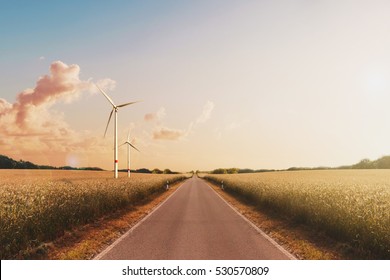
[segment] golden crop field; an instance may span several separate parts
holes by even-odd
[[[44,241],[52,240],[74,226],[87,223],[107,214],[135,203],[152,194],[164,191],[167,180],[171,183],[184,179],[184,175],[131,174],[131,179],[127,178],[127,173],[120,173],[119,179],[112,178],[113,172],[88,171],[43,170],[0,170],[0,259],[13,258],[21,251],[35,246]]]
[[[225,190],[234,194],[245,197],[260,207],[272,209],[296,221],[305,223],[326,231],[330,235],[337,239],[347,242],[362,251],[369,258],[381,258],[390,259],[390,170],[324,170],[320,171],[269,172],[265,173],[247,174],[208,175],[204,178],[219,184],[223,181]]]

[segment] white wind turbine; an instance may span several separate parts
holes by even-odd
[[[129,131],[127,139],[127,141],[122,144],[121,145],[121,146],[127,144],[127,151],[128,159],[127,164],[128,176],[130,179],[130,147],[131,147],[139,152],[140,152],[132,143],[131,145],[130,138],[130,131]]]
[[[139,102],[139,101],[125,103],[120,105],[115,105],[113,101],[100,87],[96,85],[96,86],[100,91],[107,99],[111,104],[113,108],[112,109],[110,114],[109,117],[104,135],[105,137],[113,112],[115,112],[114,125],[114,178],[118,178],[118,147],[117,122],[117,118],[118,108],[119,108]]]

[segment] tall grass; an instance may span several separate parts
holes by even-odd
[[[363,253],[368,258],[381,258],[390,259],[390,170],[333,170],[329,171],[312,171],[276,172],[255,174],[207,175],[204,178],[219,184],[223,181],[225,190],[234,194],[244,197],[260,207],[271,209],[296,221],[314,226],[325,231],[334,238],[348,242]]]
[[[172,183],[185,178],[180,175],[147,175],[133,174],[131,179],[125,178],[115,179],[109,178],[110,173],[100,172],[70,171],[32,171],[31,175],[24,176],[21,172],[19,177],[14,174],[20,171],[1,171],[0,190],[0,259],[14,258],[19,251],[27,248],[36,246],[42,242],[54,239],[73,226],[88,223],[104,215],[136,203],[154,193],[163,192],[165,188],[167,179]]]

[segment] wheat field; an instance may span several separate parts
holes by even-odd
[[[112,172],[51,170],[0,170],[0,259],[14,258],[22,251],[37,246],[42,242],[52,240],[77,225],[85,224],[105,215],[138,202],[152,194],[165,191],[167,180],[171,183],[184,179],[183,175],[132,174],[130,180],[124,172],[119,179],[112,179]]]
[[[390,259],[390,170],[323,170],[316,171],[273,172],[250,174],[206,175],[205,179],[212,181],[220,185],[222,180],[225,190],[239,196],[244,197],[260,207],[271,209],[293,220],[311,225],[325,231],[334,238],[347,242],[360,250],[369,258],[381,258]]]

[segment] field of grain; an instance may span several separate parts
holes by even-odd
[[[134,204],[154,193],[163,192],[165,188],[167,180],[171,183],[184,179],[184,175],[131,174],[130,180],[125,173],[120,173],[120,179],[112,179],[113,172],[45,170],[0,170],[0,259],[14,258],[22,251],[36,246],[43,242],[56,238],[74,226],[87,223],[105,215]]]
[[[250,174],[204,175],[205,179],[220,184],[223,180],[224,190],[245,198],[260,207],[271,209],[293,220],[314,226],[326,232],[331,236],[337,239],[348,243],[362,252],[367,258],[382,259],[390,259],[390,170],[324,170],[318,171],[273,172]]]

